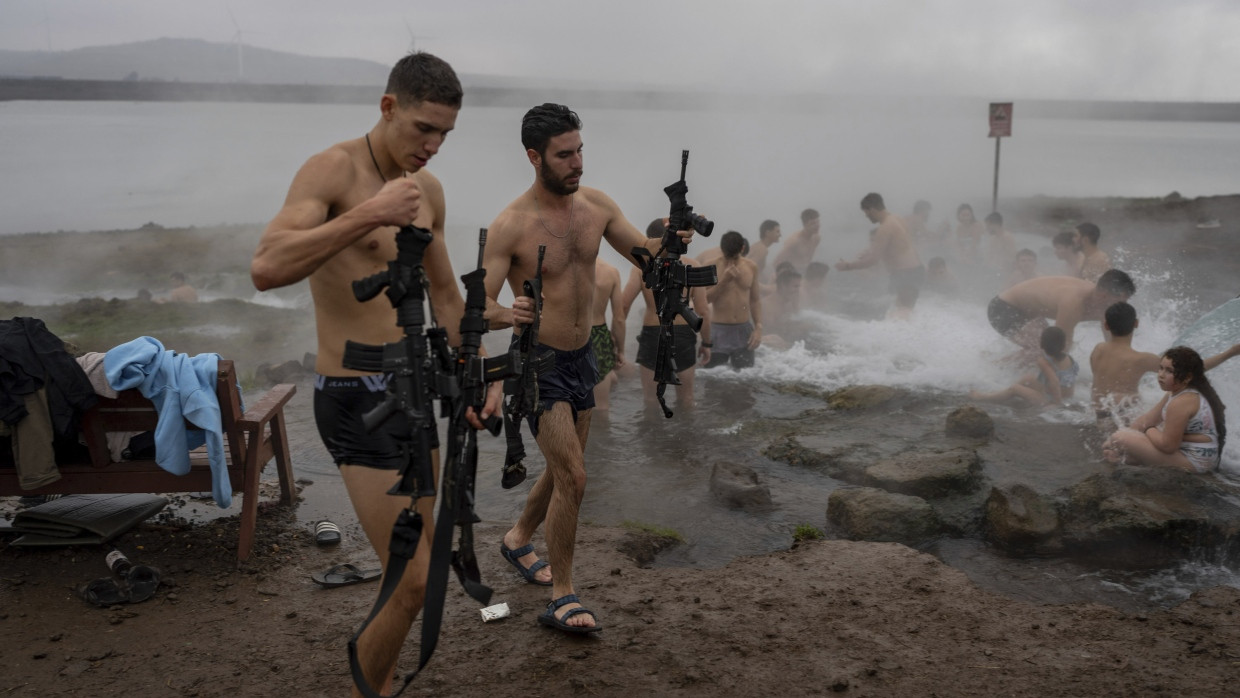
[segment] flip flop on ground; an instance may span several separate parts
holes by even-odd
[[[330,521],[324,520],[316,523],[314,528],[315,536],[315,540],[318,545],[323,546],[339,544],[342,539],[341,531],[337,525]]]
[[[534,547],[531,543],[514,550],[501,543],[501,555],[520,572],[521,576],[529,583],[545,586],[552,586],[552,581],[545,581],[538,579],[537,572],[550,564],[545,560],[538,560],[527,568],[518,559],[534,552]]]
[[[555,616],[555,611],[568,604],[575,603],[580,603],[575,594],[568,594],[549,603],[545,612],[539,615],[537,619],[539,624],[573,634],[587,634],[597,632],[603,629],[597,622],[597,618],[594,613],[583,606],[568,610],[560,619]],[[596,622],[593,626],[577,626],[571,625],[566,622],[570,617],[583,613],[590,615]]]
[[[312,575],[312,580],[322,586],[330,588],[377,580],[382,576],[382,569],[374,569],[364,570],[350,563],[342,563],[322,572],[317,572]]]

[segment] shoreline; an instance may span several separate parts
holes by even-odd
[[[28,77],[0,77],[0,100],[231,102],[334,104],[373,104],[379,85],[269,84],[238,82],[189,82],[162,80],[103,80],[32,76]],[[671,86],[658,88],[541,86],[537,87],[476,83],[465,76],[466,104],[472,107],[510,107],[552,101],[596,108],[675,110],[707,110],[726,105],[737,109],[739,101],[760,102],[764,108],[794,109],[810,112],[831,112],[860,97],[853,95],[786,92],[770,94],[730,94]],[[1162,102],[1131,100],[1073,100],[1026,98],[1018,101],[1021,118],[1209,122],[1240,123],[1240,102]],[[864,99],[884,105],[915,103],[920,111],[972,113],[989,101],[983,97],[917,95],[906,97],[866,95]]]

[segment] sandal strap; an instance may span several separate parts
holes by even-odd
[[[544,559],[539,559],[528,568],[527,569],[529,574],[533,574],[545,567],[549,566],[549,562]]]
[[[319,522],[315,525],[315,529],[316,533],[321,533],[325,531],[340,532],[340,530],[338,526],[332,522],[324,520]]]
[[[532,542],[515,549],[510,549],[507,551],[507,555],[512,558],[519,558],[531,553],[534,552],[534,546]]]
[[[572,603],[580,603],[578,597],[574,594],[569,594],[553,600],[548,604],[548,608],[553,611],[557,610],[565,605]]]
[[[581,614],[587,614],[597,621],[597,616],[591,611],[583,606],[579,606],[579,607],[566,611],[564,615],[560,617],[560,621],[563,622],[576,615]]]

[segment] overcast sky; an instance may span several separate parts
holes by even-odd
[[[993,98],[1043,98],[1240,101],[1240,3],[1233,0],[765,0],[443,0],[228,0],[0,0],[0,50],[61,50],[169,37],[228,42],[240,35],[245,44],[302,54],[365,58],[389,64],[409,49],[412,33],[419,47],[446,58],[459,72],[577,81],[680,84],[711,90],[758,89],[852,93],[952,94]]]

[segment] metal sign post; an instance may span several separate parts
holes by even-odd
[[[989,103],[989,113],[990,137],[995,138],[995,163],[992,196],[992,212],[997,210],[997,199],[999,179],[1000,153],[1001,137],[1011,137],[1011,130],[1013,103]]]

